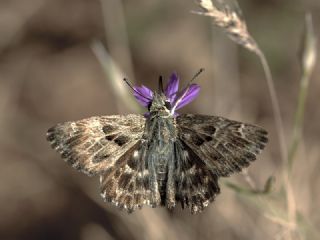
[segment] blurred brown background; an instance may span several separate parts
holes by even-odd
[[[56,123],[84,118],[94,115],[122,114],[140,111],[126,103],[135,101],[122,81],[122,76],[142,84],[155,88],[159,73],[167,77],[176,70],[185,83],[201,67],[207,68],[197,81],[202,87],[202,92],[198,99],[181,111],[224,116],[264,126],[270,133],[270,143],[259,159],[251,166],[249,172],[259,189],[271,174],[281,181],[281,162],[269,95],[261,66],[256,56],[246,50],[240,49],[221,32],[212,26],[209,19],[191,14],[198,7],[191,1],[171,1],[67,0],[0,0],[0,235],[0,240],[80,239],[85,240],[124,239],[282,239],[283,226],[265,217],[264,210],[256,207],[254,202],[238,195],[221,183],[222,193],[202,214],[192,215],[177,208],[172,214],[165,209],[152,209],[148,207],[129,215],[102,201],[99,195],[98,178],[89,178],[68,166],[49,146],[45,138],[46,130]],[[288,143],[292,134],[293,118],[298,96],[300,72],[297,54],[303,28],[305,10],[309,10],[313,13],[315,28],[320,29],[320,0],[297,1],[259,0],[239,1],[251,33],[255,38],[268,59],[272,70],[284,120]],[[305,112],[304,143],[300,146],[293,173],[295,198],[298,210],[312,229],[320,226],[320,195],[319,182],[320,159],[319,141],[320,127],[319,123],[320,69],[318,64],[312,78]],[[119,71],[114,71],[110,63],[105,62],[105,73],[97,58],[107,59],[103,44]],[[228,180],[241,185],[247,185],[239,173]],[[276,181],[275,191],[282,192]]]

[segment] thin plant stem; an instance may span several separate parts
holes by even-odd
[[[315,64],[316,60],[317,50],[316,44],[317,40],[314,31],[313,25],[312,18],[311,14],[306,14],[305,33],[303,38],[301,61],[301,67],[302,71],[300,84],[300,88],[297,107],[294,120],[293,135],[291,144],[289,149],[288,162],[288,168],[289,174],[291,174],[294,158],[298,148],[299,142],[301,141],[302,129],[303,125],[305,108],[306,98],[308,93],[308,89],[311,75],[314,69]]]
[[[131,53],[130,49],[125,16],[124,11],[123,0],[100,0],[101,4],[104,23],[105,32],[105,36],[108,43],[108,51],[113,58],[118,64],[121,63],[121,67],[134,83],[135,80]]]
[[[296,154],[299,142],[301,141],[302,129],[304,116],[305,104],[311,75],[315,66],[317,49],[316,48],[316,39],[313,27],[311,13],[306,15],[305,33],[303,39],[301,62],[302,76],[301,74],[300,88],[297,109],[295,115],[293,132],[293,136],[289,151],[288,158],[288,163],[287,168],[284,168],[285,182],[287,197],[287,203],[288,215],[289,221],[296,223],[297,221],[297,210],[290,176],[291,174],[294,158]],[[293,234],[292,230],[290,234]]]
[[[280,151],[283,162],[284,163],[288,162],[287,161],[287,146],[285,138],[284,127],[278,98],[275,89],[274,83],[269,65],[263,52],[259,49],[256,53],[260,59],[266,78],[268,89],[270,95],[273,113],[274,119],[276,126],[277,133],[280,145]]]
[[[272,76],[270,68],[263,52],[259,50],[258,55],[261,61],[265,74],[271,99],[272,106],[275,122],[279,140],[280,146],[280,150],[281,156],[283,161],[284,169],[286,169],[289,161],[288,159],[287,146],[285,138],[284,130],[278,98],[276,93]],[[284,183],[286,191],[286,197],[287,213],[288,221],[293,227],[295,230],[296,222],[296,205],[295,198],[293,190],[292,185],[289,179],[288,173],[285,171],[283,175]],[[291,231],[288,231],[288,240],[294,239],[294,234],[291,228]]]
[[[119,112],[123,111],[123,105],[127,107],[127,109],[132,109],[136,111],[141,111],[136,101],[132,101],[132,97],[130,93],[130,90],[123,81],[123,76],[125,76],[124,72],[121,69],[116,63],[107,51],[101,42],[97,41],[94,41],[91,46],[93,52],[97,58],[103,69],[106,76],[109,81],[106,83],[112,88],[113,92],[117,98],[122,101],[116,101],[116,105]]]
[[[288,166],[288,159],[287,146],[284,132],[283,121],[281,115],[280,107],[278,98],[275,89],[274,83],[269,65],[263,52],[258,48],[257,54],[259,57],[265,74],[271,101],[276,128],[280,145],[280,150],[282,161],[284,166]],[[288,216],[288,221],[295,229],[296,223],[296,204],[291,182],[290,181],[287,172],[284,172],[283,178],[286,191],[286,200]],[[288,231],[288,240],[293,239],[293,231]],[[286,169],[286,167],[283,168]]]
[[[301,82],[301,85],[299,95],[297,110],[296,110],[294,122],[293,135],[292,141],[289,149],[288,158],[288,168],[289,172],[291,172],[293,164],[295,154],[296,154],[301,137],[302,128],[304,116],[304,112],[306,99],[308,91],[309,79],[309,78],[308,74],[303,74]]]

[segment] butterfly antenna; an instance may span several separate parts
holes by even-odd
[[[159,86],[158,90],[160,94],[163,93],[164,93],[163,82],[163,78],[160,74],[159,79]]]
[[[182,92],[186,93],[188,88],[189,88],[192,82],[203,72],[204,72],[205,69],[204,68],[200,68],[199,70],[192,78],[187,84],[184,88],[181,89],[183,89]],[[180,97],[182,97],[185,95],[183,94],[184,95]]]
[[[150,99],[142,94],[134,88],[132,83],[126,78],[124,78],[123,81],[136,93],[142,97],[150,101],[152,101],[152,99]]]
[[[189,86],[201,73],[205,71],[205,69],[204,68],[200,68],[199,70],[192,78],[189,82],[187,86]]]

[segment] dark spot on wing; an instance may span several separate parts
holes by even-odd
[[[121,172],[120,169],[117,169],[114,176],[116,179],[120,176]]]
[[[210,136],[205,136],[205,140],[208,141],[208,142],[213,140],[214,139]]]
[[[84,138],[83,137],[79,135],[76,135],[72,137],[67,140],[64,144],[68,146],[68,148],[72,149],[74,147],[81,144],[84,140]]]
[[[111,141],[118,135],[115,134],[111,134],[113,135],[109,135],[105,137],[107,139],[105,140]]]
[[[61,153],[62,158],[66,158],[70,157],[71,153],[71,152],[67,150],[63,152],[62,151],[62,155]]]
[[[265,130],[260,128],[256,130],[255,133],[255,134],[260,135],[266,135],[269,133]]]
[[[76,163],[78,161],[79,157],[77,154],[73,153],[72,152],[68,158],[68,163],[72,165]]]
[[[48,132],[49,136],[48,134],[47,136],[47,140],[51,142],[52,141],[56,138],[55,137],[53,133],[51,133],[49,134],[49,130]]]
[[[257,137],[260,142],[267,143],[268,142],[268,138],[265,136],[259,136]]]
[[[111,125],[106,125],[104,126],[103,127],[103,132],[107,134],[116,130],[117,128]]]
[[[128,161],[127,163],[130,168],[135,170],[136,168],[137,170],[137,159],[132,156],[131,156]]]
[[[114,141],[118,146],[122,146],[128,142],[129,140],[129,138],[125,136],[121,135],[117,137]]]
[[[94,156],[92,161],[93,163],[97,163],[101,162],[106,159],[111,155],[108,154],[98,154]]]
[[[246,152],[244,155],[245,158],[251,161],[254,161],[256,159],[256,155],[250,152]]]
[[[55,126],[50,128],[49,128],[47,132],[49,133],[53,133],[54,132],[56,127]]]
[[[216,128],[213,126],[208,125],[210,126],[205,126],[204,125],[203,130],[206,134],[213,135],[214,135],[216,131]]]
[[[195,145],[200,146],[205,142],[205,140],[201,138],[201,137],[197,135],[193,135],[191,140]]]

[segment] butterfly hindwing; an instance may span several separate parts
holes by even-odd
[[[89,175],[95,175],[110,171],[122,158],[121,158],[126,152],[130,152],[130,149],[134,148],[142,137],[145,123],[145,118],[140,115],[131,114],[126,116],[116,115],[111,116],[93,117],[73,122],[69,122],[58,124],[47,131],[47,139],[55,150],[57,150],[66,161],[75,168]]]
[[[268,140],[266,131],[260,127],[235,121],[229,120],[225,118],[213,116],[188,114],[184,115],[181,115],[176,118],[178,137],[198,158],[205,163],[206,167],[218,176],[228,176],[232,173],[241,171],[241,169],[248,166],[250,162],[256,159],[256,155],[264,148]]]
[[[100,176],[100,187],[101,195],[106,201],[111,202],[120,208],[130,212],[142,207],[144,205],[149,205],[150,203],[151,193],[149,181],[149,172],[147,164],[145,161],[147,145],[139,141],[134,147],[121,156],[117,163],[117,165],[110,169],[110,171],[106,172]]]
[[[203,161],[187,146],[178,139],[175,144],[176,172],[176,201],[181,203],[182,208],[189,208],[192,214],[197,213],[202,211],[208,204],[214,200],[216,195],[220,193],[220,189],[218,183],[218,176],[213,172],[208,169]]]

